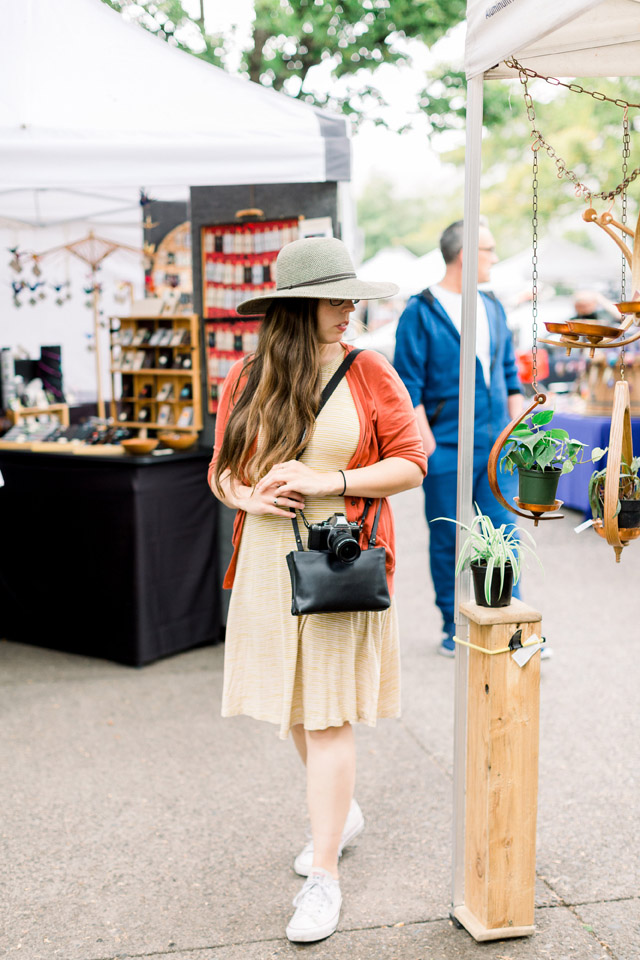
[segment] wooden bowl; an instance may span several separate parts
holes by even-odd
[[[188,449],[194,445],[198,438],[197,433],[184,433],[162,432],[158,434],[158,439],[166,446],[174,450],[179,451]]]
[[[571,332],[579,335],[601,339],[617,338],[621,332],[620,328],[591,321],[570,320],[566,323]]]
[[[624,302],[615,303],[619,311],[624,314],[631,313],[635,314],[640,313],[640,301],[628,301]]]
[[[548,332],[553,333],[565,334],[570,332],[570,329],[568,323],[556,322],[549,322],[545,321],[544,324]]]
[[[121,445],[124,449],[126,453],[133,455],[148,455],[158,446],[159,440],[146,438],[133,438],[121,440]]]

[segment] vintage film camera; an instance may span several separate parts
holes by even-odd
[[[349,522],[343,513],[335,513],[324,522],[309,525],[308,544],[309,550],[327,551],[333,553],[337,559],[344,563],[352,563],[360,556],[361,550],[359,543],[360,528],[358,522]]]

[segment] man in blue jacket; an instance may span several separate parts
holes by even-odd
[[[410,298],[398,324],[394,363],[411,396],[429,463],[428,473],[424,481],[425,507],[430,533],[430,565],[437,603],[443,617],[443,635],[439,649],[446,656],[454,656],[455,525],[443,521],[432,523],[436,517],[456,517],[457,476],[463,221],[456,221],[443,232],[439,243],[446,267],[444,277],[439,283]],[[487,479],[488,456],[495,440],[505,425],[522,411],[521,393],[510,332],[507,327],[504,309],[492,294],[479,293],[477,310],[473,498],[482,512],[488,514],[496,525],[513,522],[513,516],[492,496]],[[478,283],[489,281],[492,265],[497,261],[495,241],[484,221],[479,229]],[[509,503],[517,491],[514,479],[504,473],[500,475],[501,490]]]

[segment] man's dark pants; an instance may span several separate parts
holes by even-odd
[[[457,527],[453,523],[442,521],[433,522],[440,516],[455,519],[457,502],[457,470],[433,475],[427,474],[423,482],[425,498],[425,511],[429,528],[430,568],[436,595],[436,602],[442,614],[444,631],[452,634],[454,625],[455,566],[456,558],[455,548]],[[477,503],[481,512],[488,515],[496,527],[517,522],[518,518],[499,503],[491,492],[488,481],[486,460],[474,463],[472,502]],[[517,491],[517,477],[502,473],[498,475],[500,488],[507,502],[512,503]],[[514,595],[519,597],[519,589],[515,586]]]

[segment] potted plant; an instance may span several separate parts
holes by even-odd
[[[501,468],[511,473],[517,468],[519,477],[519,501],[524,504],[546,505],[553,509],[560,475],[571,471],[579,464],[597,461],[606,453],[606,449],[594,448],[588,461],[584,459],[585,444],[569,437],[567,430],[549,427],[553,417],[553,411],[544,410],[533,414],[517,425],[507,439],[504,455],[501,460]]]
[[[640,526],[640,479],[637,474],[640,466],[640,457],[634,457],[629,465],[623,459],[620,468],[618,487],[618,499],[617,508],[613,516],[618,516],[618,526],[623,529],[636,528]],[[604,493],[607,467],[593,472],[590,479],[588,493],[593,519],[604,519]]]
[[[469,525],[450,518],[441,517],[436,519],[454,523],[468,533],[462,544],[455,568],[456,577],[467,566],[471,568],[476,603],[481,606],[494,607],[508,606],[511,601],[513,587],[520,578],[522,557],[529,554],[540,562],[535,551],[535,542],[529,533],[513,524],[503,524],[496,528],[488,515],[482,514],[476,504],[476,515]]]

